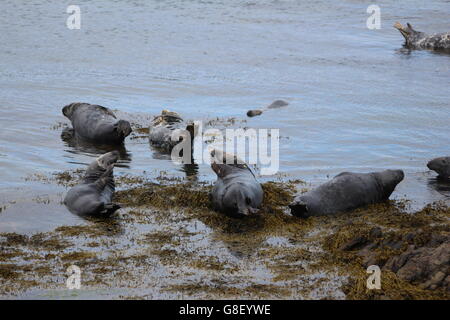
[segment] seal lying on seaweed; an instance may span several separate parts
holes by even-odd
[[[66,129],[66,139],[68,134],[74,134],[87,141],[102,144],[112,144],[110,145],[122,144],[124,140],[132,131],[130,123],[125,120],[118,120],[113,112],[109,109],[102,106],[85,103],[73,103],[63,107],[62,112],[71,122],[73,127],[72,131]]]
[[[191,140],[191,146],[194,138],[194,124],[185,122],[178,113],[169,111],[167,110],[163,110],[160,115],[156,116],[151,122],[149,129],[149,138],[150,144],[157,148],[158,148],[165,152],[169,152],[180,142],[181,136],[186,137]],[[179,138],[173,138],[173,134],[177,131],[175,130],[181,130]],[[188,132],[189,136],[186,136]]]
[[[69,190],[63,202],[71,212],[80,215],[86,215],[109,216],[115,212],[120,206],[112,202],[115,190],[115,185],[113,175],[113,168],[119,157],[119,151],[112,151],[99,157],[90,164],[85,174],[83,179],[80,183]]]
[[[395,188],[404,178],[404,174],[402,170],[386,170],[381,172],[365,173],[342,172],[331,180],[308,192],[300,195],[296,197],[290,206],[291,212],[294,216],[305,217],[311,216],[332,215],[341,212],[349,211],[363,206],[388,200]]]
[[[242,161],[235,157],[226,154],[216,149],[211,152],[212,161],[210,166],[217,175],[217,180],[211,192],[210,197],[215,209],[228,215],[234,217],[241,217],[256,213],[262,204],[263,198],[263,191],[261,185],[256,179],[250,168]],[[231,157],[232,161],[226,161],[226,157]]]
[[[450,32],[428,35],[425,33],[414,30],[408,22],[406,27],[402,26],[398,21],[394,26],[397,30],[398,29],[405,39],[405,46],[409,48],[416,49],[423,49],[446,50],[450,50]]]

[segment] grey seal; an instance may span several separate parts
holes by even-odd
[[[263,199],[263,190],[260,184],[256,179],[250,168],[243,162],[234,157],[233,163],[229,164],[225,163],[227,155],[219,150],[214,150],[211,152],[212,160],[211,167],[217,176],[217,180],[210,194],[210,198],[215,210],[226,214],[232,217],[242,217],[251,215],[256,213],[261,206]]]
[[[450,50],[450,32],[429,35],[425,33],[418,31],[414,30],[408,22],[406,27],[397,22],[394,26],[397,30],[398,29],[405,39],[405,46],[412,49],[422,49],[445,50]]]
[[[253,109],[255,110],[250,110],[247,112],[247,116],[250,117],[252,117],[260,115],[264,112],[263,111],[258,109]]]
[[[448,157],[440,157],[433,159],[432,160],[428,162],[427,167],[431,170],[435,171],[439,176],[439,178],[446,179],[450,179],[450,156]]]
[[[62,112],[71,122],[74,130],[74,134],[87,141],[102,144],[121,144],[124,140],[132,131],[130,123],[125,120],[118,120],[113,112],[109,109],[102,106],[85,103],[72,103],[63,107]]]
[[[149,140],[151,145],[159,149],[164,152],[169,152],[179,143],[182,138],[173,140],[172,136],[176,129],[183,130],[185,134],[189,133],[190,142],[192,146],[194,135],[194,124],[189,122],[184,121],[178,113],[166,110],[162,110],[161,115],[155,116],[151,123],[149,129]]]
[[[69,190],[64,200],[66,207],[73,213],[80,215],[111,216],[120,206],[112,202],[115,190],[115,186],[113,174],[113,168],[119,157],[119,151],[111,151],[99,157],[90,164],[81,182]]]
[[[273,102],[268,106],[262,109],[253,109],[248,111],[247,114],[248,117],[252,117],[261,115],[265,110],[271,109],[275,109],[287,106],[288,104],[289,103],[283,100],[276,100]]]
[[[349,211],[364,206],[388,200],[395,188],[404,178],[404,174],[402,170],[384,170],[386,171],[367,173],[360,173],[344,172],[337,175],[333,179],[306,193],[297,196],[289,206],[293,215],[301,217],[328,215]]]

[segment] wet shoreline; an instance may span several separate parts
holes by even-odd
[[[362,286],[367,277],[359,250],[345,248],[345,244],[377,227],[383,229],[382,244],[373,254],[381,264],[405,251],[408,245],[400,235],[426,230],[417,239],[416,246],[424,246],[432,234],[450,235],[450,207],[436,204],[414,213],[406,212],[407,202],[392,201],[332,217],[301,219],[289,215],[287,206],[296,192],[305,192],[309,187],[300,180],[291,181],[263,182],[265,198],[261,214],[244,220],[229,218],[211,210],[208,194],[212,184],[181,178],[166,177],[163,172],[154,180],[139,176],[116,176],[117,189],[116,201],[124,207],[110,219],[86,219],[82,225],[59,226],[53,230],[28,236],[15,233],[0,233],[0,276],[4,281],[0,293],[3,298],[47,298],[53,296],[70,299],[91,298],[110,299],[206,299],[240,298],[261,299],[417,299],[448,299],[448,293],[442,290],[426,290],[416,284],[399,279],[394,273],[385,270],[382,285],[384,289],[377,293]],[[71,291],[65,290],[66,268],[74,263],[83,271],[82,289]],[[69,187],[79,179],[81,171],[61,172],[46,178],[41,178],[43,182]],[[397,244],[392,248],[392,239],[397,239]]]

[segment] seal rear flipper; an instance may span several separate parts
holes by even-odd
[[[252,171],[244,161],[240,159],[234,154],[226,153],[219,149],[214,149],[210,151],[211,161],[211,167],[216,173],[219,177],[223,177],[230,168],[234,167],[236,168],[245,169],[249,171],[253,176],[255,176]],[[219,165],[214,167],[213,168],[213,164]],[[220,172],[222,176],[217,173]]]
[[[297,201],[289,205],[289,207],[291,210],[291,214],[294,216],[302,218],[305,218],[309,216],[308,213],[308,208],[307,204],[303,202],[300,200],[301,201]]]

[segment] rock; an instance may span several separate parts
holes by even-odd
[[[369,237],[373,239],[375,238],[379,238],[382,237],[382,231],[380,227],[376,227],[372,228],[369,232]]]
[[[412,244],[414,239],[416,238],[416,235],[412,232],[409,233],[403,236],[403,240],[409,243],[410,244]]]
[[[398,256],[393,257],[388,260],[384,266],[383,269],[390,270],[394,272],[396,272],[402,267],[403,267],[407,260],[412,256],[415,249],[415,245],[410,245],[407,250]]]
[[[392,258],[388,260],[383,269],[388,269],[396,273],[399,278],[411,282],[415,282],[419,283],[421,287],[432,290],[441,287],[445,287],[448,291],[449,285],[447,279],[449,274],[450,258],[450,242],[445,242],[435,248],[423,247],[416,249],[412,246],[409,247],[407,251],[398,256]]]
[[[367,238],[363,236],[359,236],[349,241],[341,246],[340,250],[347,251],[354,250],[360,248],[366,244],[368,240],[367,239]]]
[[[377,245],[372,243],[368,245],[358,252],[358,255],[362,257],[363,259],[362,261],[363,267],[367,268],[368,266],[373,265],[380,265],[380,263],[377,252],[373,251],[377,246]]]

